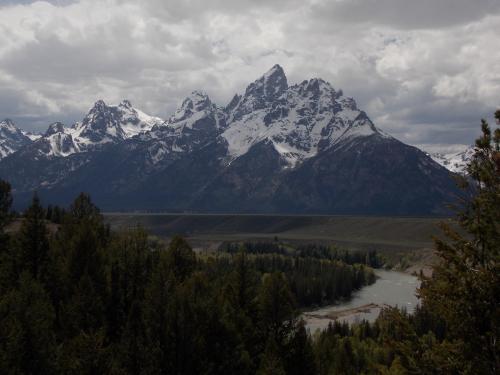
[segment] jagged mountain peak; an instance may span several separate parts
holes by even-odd
[[[88,113],[101,112],[107,109],[108,107],[104,100],[100,99],[99,98],[89,110]]]
[[[281,66],[275,64],[269,71],[249,85],[247,87],[243,96],[239,97],[235,96],[226,110],[231,111],[230,118],[237,120],[254,111],[263,109],[267,107],[282,95],[288,88],[288,84],[286,76]]]
[[[320,78],[313,78],[311,79],[302,81],[300,84],[292,86],[292,88],[296,89],[300,92],[305,95],[315,95],[326,94],[330,95],[334,98],[338,98],[340,95],[333,87],[330,83]]]
[[[193,111],[199,111],[209,107],[212,103],[208,95],[203,91],[199,90],[195,90],[189,95],[185,98],[182,104],[181,109],[189,109]]]
[[[6,119],[0,121],[0,127],[5,128],[14,129],[16,128],[15,124],[11,119],[7,118],[4,118]]]
[[[43,136],[46,137],[50,136],[57,133],[64,133],[66,130],[66,128],[64,124],[60,122],[55,122],[51,124],[50,124],[47,129]]]
[[[195,90],[189,95],[184,99],[181,105],[170,118],[168,121],[171,124],[181,122],[190,118],[197,113],[200,116],[206,115],[208,112],[212,112],[216,106],[212,102],[209,97],[206,93],[200,90]]]
[[[261,97],[266,100],[271,100],[279,96],[288,88],[288,84],[286,76],[284,71],[280,65],[275,65],[262,76],[247,87],[245,93],[245,97],[253,96],[257,96]]]
[[[130,101],[126,99],[116,105],[108,105],[102,100],[98,100],[90,110],[81,123],[76,124],[74,127],[76,131],[74,135],[79,141],[88,144],[101,144],[123,140],[152,129],[156,125],[163,123],[165,121],[157,117],[151,116],[133,107]]]
[[[120,126],[120,117],[115,108],[108,107],[103,100],[98,100],[84,118],[81,124],[77,128],[78,131],[76,136],[81,139],[86,139],[88,143],[97,144],[108,143],[118,139],[124,139],[125,135],[123,130]]]
[[[274,83],[279,82],[280,84],[284,82],[286,83],[287,78],[283,69],[279,64],[275,64],[274,66],[263,75],[261,79],[262,79],[267,83]]]
[[[283,157],[289,167],[294,167],[299,163],[318,154],[318,153],[341,143],[347,145],[352,139],[377,134],[383,137],[387,136],[376,128],[365,113],[359,110],[354,99],[343,96],[342,90],[335,90],[330,83],[320,78],[309,79],[288,87],[286,83],[277,91],[279,95],[266,96],[268,92],[264,85],[276,80],[286,80],[282,68],[276,65],[267,73],[249,86],[244,96],[235,96],[226,109],[228,113],[228,128],[222,135],[227,141],[231,161],[245,154],[254,146],[262,142],[272,142],[275,148]]]
[[[131,103],[128,99],[123,99],[125,100],[122,100],[118,106],[123,108],[132,109],[133,107]]]
[[[30,143],[31,139],[20,130],[15,124],[12,120],[8,118],[0,121],[0,159],[16,151],[25,145]]]

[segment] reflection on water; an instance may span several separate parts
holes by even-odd
[[[400,272],[381,270],[374,271],[378,277],[377,281],[373,284],[364,288],[353,294],[353,297],[348,301],[334,305],[327,306],[317,310],[306,312],[303,316],[307,324],[308,329],[313,332],[317,329],[322,329],[326,328],[333,318],[351,323],[365,319],[372,322],[376,319],[382,306],[387,305],[392,306],[405,307],[407,311],[411,313],[414,309],[418,302],[416,295],[416,289],[420,283],[417,277]]]

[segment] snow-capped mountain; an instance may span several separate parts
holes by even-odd
[[[417,148],[406,145],[379,130],[351,98],[322,79],[315,78],[290,86],[282,68],[278,64],[248,86],[243,94],[236,94],[226,107],[217,106],[203,91],[193,91],[167,121],[146,115],[125,101],[116,106],[109,106],[99,100],[81,122],[69,128],[59,123],[52,124],[42,137],[0,161],[0,176],[10,180],[20,201],[27,200],[34,189],[51,202],[67,204],[80,190],[88,191],[100,206],[106,209],[190,210],[236,212],[348,213],[393,214],[427,214],[443,212],[442,203],[448,200],[455,188],[449,172]]]
[[[119,142],[139,134],[151,130],[154,126],[164,123],[162,119],[148,115],[141,111],[134,108],[128,100],[124,100],[118,106],[108,105],[103,101],[99,99],[89,111],[82,121],[73,125],[69,131],[81,150],[86,150],[94,148],[104,144]]]
[[[435,161],[452,172],[461,174],[466,173],[466,166],[471,160],[474,154],[474,146],[469,146],[464,150],[459,152],[447,153],[429,153],[429,156]]]
[[[27,133],[16,127],[13,121],[9,119],[4,119],[6,120],[0,121],[0,159],[8,155],[13,153],[22,147],[30,143],[31,140]]]
[[[163,123],[162,119],[148,115],[141,111],[134,108],[128,100],[124,100],[117,106],[106,105],[105,101],[99,100],[94,105],[82,121],[73,125],[71,132],[77,143],[84,148],[93,147],[108,143],[115,143],[152,129],[153,126]]]
[[[184,100],[180,106],[175,112],[167,121],[160,125],[156,125],[149,131],[145,132],[130,140],[124,147],[144,150],[143,153],[149,166],[167,162],[167,163],[183,154],[192,152],[201,147],[208,141],[215,139],[226,127],[226,115],[222,108],[213,103],[205,92],[195,91],[188,95]]]
[[[46,132],[30,146],[38,149],[40,153],[46,156],[51,157],[55,156],[60,157],[68,156],[74,153],[80,152],[80,148],[77,142],[73,138],[72,129],[57,121],[56,123],[50,124]]]
[[[261,78],[250,85],[243,96],[237,97],[228,107],[228,117],[231,122],[227,129],[223,132],[222,137],[227,141],[230,155],[232,159],[240,157],[256,144],[265,140],[271,142],[276,150],[283,158],[289,167],[293,167],[299,162],[315,156],[319,152],[349,139],[376,134],[384,135],[373,124],[364,112],[359,110],[354,99],[345,97],[341,90],[337,91],[328,83],[320,79],[313,79],[288,87],[286,78],[281,67],[275,66]]]
[[[66,157],[76,153],[94,151],[101,148],[107,144],[118,143],[137,135],[151,130],[155,126],[161,124],[165,121],[157,117],[150,116],[139,110],[134,108],[128,100],[124,100],[118,105],[108,105],[100,99],[92,107],[82,121],[68,127],[59,122],[51,124],[43,135],[35,138],[29,148],[40,156],[53,157]]]

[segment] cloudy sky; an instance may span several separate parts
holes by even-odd
[[[225,105],[233,95],[277,63],[284,67],[290,84],[314,77],[321,77],[354,98],[379,127],[407,143],[453,149],[454,144],[470,144],[477,132],[480,117],[490,117],[500,101],[500,0],[157,0],[56,0],[50,1],[0,0],[0,118],[9,117],[25,129],[43,131],[49,122],[61,120],[69,124],[80,119],[97,98],[113,104],[127,98],[137,107],[151,114],[167,117],[190,91],[202,88],[217,104]]]

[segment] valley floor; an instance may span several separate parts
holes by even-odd
[[[334,245],[346,250],[376,250],[386,259],[387,266],[411,273],[418,272],[422,269],[428,273],[433,257],[433,244],[432,237],[440,234],[437,223],[450,219],[430,217],[385,217],[361,216],[266,215],[202,214],[151,214],[107,213],[104,218],[114,228],[130,228],[138,225],[143,227],[154,236],[165,239],[177,234],[184,236],[197,251],[211,251],[217,249],[223,242],[239,242],[278,241],[292,246],[300,244],[313,243],[327,245]]]

